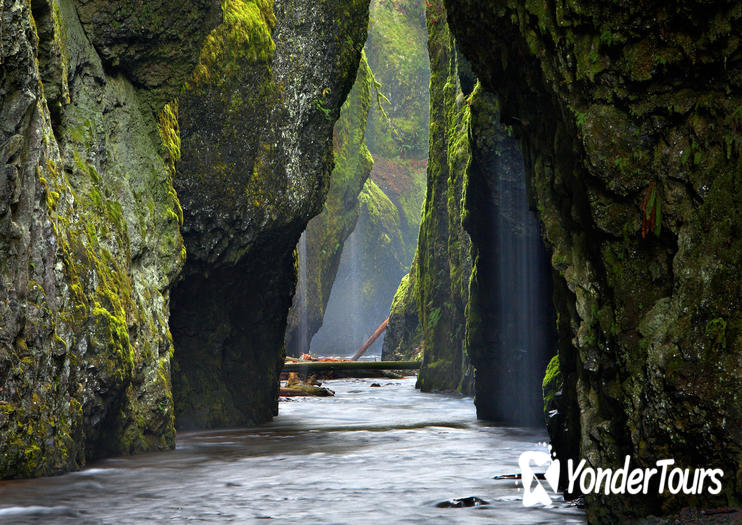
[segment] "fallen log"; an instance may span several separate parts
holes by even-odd
[[[354,361],[358,360],[375,341],[379,338],[386,328],[389,321],[389,316],[379,326],[369,338],[358,350],[350,360]]]
[[[334,391],[323,387],[296,388],[294,387],[279,387],[279,396],[284,397],[308,397],[312,396],[317,397],[325,397],[334,396]]]
[[[284,363],[283,372],[315,371],[334,370],[415,370],[420,368],[421,362],[417,361],[328,361],[295,362]]]

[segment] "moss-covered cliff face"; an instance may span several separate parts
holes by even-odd
[[[382,99],[372,105],[366,137],[366,142],[375,160],[371,178],[395,205],[399,212],[404,243],[406,265],[411,262],[417,242],[420,220],[420,209],[425,196],[425,174],[428,144],[428,120],[430,67],[427,52],[427,37],[424,0],[373,0],[370,4],[370,25],[365,50],[375,78],[380,84],[380,90],[389,100],[388,104]]]
[[[381,85],[380,89],[390,102],[382,104],[387,119],[378,106],[372,108],[367,135],[368,146],[373,154],[386,158],[404,158],[425,159],[428,146],[428,131],[427,127],[429,67],[426,45],[427,37],[425,14],[425,2],[421,0],[372,0],[370,4],[371,23],[365,48],[369,63],[376,79]]]
[[[417,300],[417,258],[414,258],[409,273],[403,277],[394,295],[390,310],[388,323],[382,347],[382,360],[406,360],[422,358],[422,333],[419,316]]]
[[[400,278],[407,272],[415,250],[420,220],[420,210],[425,194],[425,172],[427,148],[429,67],[426,49],[427,34],[425,30],[424,4],[422,0],[392,1],[375,0],[370,3],[370,23],[365,49],[372,72],[371,109],[364,138],[374,159],[370,182],[365,188],[360,222],[351,239],[353,246],[345,247],[324,319],[325,327],[321,329],[312,345],[312,352],[347,354],[354,352],[387,316],[389,307]],[[382,345],[380,341],[367,351],[376,354]],[[317,331],[310,321],[311,333]],[[311,267],[308,280],[313,279]]]
[[[199,64],[179,101],[179,121],[182,137],[181,154],[174,183],[184,208],[183,236],[189,254],[182,280],[174,290],[171,312],[178,372],[173,375],[177,425],[185,428],[257,423],[271,418],[277,409],[278,372],[283,358],[283,337],[296,279],[293,251],[307,222],[322,209],[333,165],[332,131],[341,107],[355,79],[368,22],[367,2],[328,0],[306,3],[283,0],[224,0],[224,23],[210,34],[202,50]]]
[[[219,20],[218,4],[204,1],[182,2],[154,1],[113,11],[97,2],[40,0],[4,2],[0,8],[1,103],[3,174],[0,178],[0,392],[0,477],[15,477],[51,474],[77,468],[100,455],[168,448],[174,446],[173,403],[170,388],[171,337],[168,328],[168,288],[183,264],[183,244],[179,231],[180,207],[172,187],[169,154],[163,137],[177,137],[163,111],[164,101],[176,95],[179,82],[194,66],[203,38]],[[145,11],[167,15],[167,27],[150,21]],[[160,44],[149,52],[137,52],[154,40]],[[128,42],[126,46],[114,46],[113,40]]]
[[[384,344],[384,357],[409,357],[421,343],[424,349],[423,366],[418,377],[418,386],[423,390],[459,390],[471,392],[472,378],[465,346],[466,307],[468,300],[468,286],[472,268],[469,236],[462,225],[462,205],[464,182],[471,153],[468,134],[470,107],[461,87],[457,53],[445,19],[445,12],[441,4],[433,2],[427,11],[429,38],[428,44],[431,70],[430,95],[430,144],[427,171],[427,189],[414,266],[403,282],[394,299],[389,329]]]
[[[335,167],[332,172],[329,189],[322,212],[310,221],[305,232],[305,259],[301,261],[302,251],[299,247],[299,277],[292,307],[289,313],[285,342],[287,354],[296,356],[309,351],[309,342],[321,325],[340,261],[345,241],[356,226],[360,210],[359,196],[372,168],[373,162],[364,140],[370,105],[370,91],[372,79],[365,57],[362,57],[354,85],[346,101],[341,108],[340,117],[335,124],[333,139],[335,158]]]
[[[388,314],[389,302],[395,292],[398,281],[407,269],[404,260],[404,241],[402,237],[400,216],[395,205],[372,180],[368,178],[359,196],[360,206],[356,227],[346,241],[322,326],[312,341],[312,352],[320,354],[341,355],[351,355],[363,344]],[[381,349],[381,340],[368,349],[368,353],[378,353]]]
[[[526,160],[528,178],[553,252],[552,263],[559,277],[554,281],[560,342],[559,364],[564,386],[563,411],[571,434],[564,444],[564,425],[553,426],[561,458],[579,454],[595,467],[617,466],[628,453],[636,466],[651,467],[657,459],[671,457],[684,467],[720,467],[725,472],[721,496],[646,496],[588,497],[588,516],[594,522],[609,522],[627,516],[669,511],[685,504],[739,504],[742,497],[741,404],[738,394],[742,380],[742,297],[740,231],[742,112],[742,56],[739,31],[742,6],[737,2],[681,2],[670,5],[656,2],[550,3],[509,0],[487,4],[465,0],[446,1],[453,33],[484,87],[499,96],[503,120],[518,132]]]

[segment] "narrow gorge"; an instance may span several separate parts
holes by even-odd
[[[0,6],[0,152],[5,165],[0,178],[0,479],[0,521],[49,523],[255,520],[358,522],[365,521],[575,523],[738,523],[742,509],[742,1],[717,2],[472,0],[182,0],[5,0]],[[719,490],[666,486],[656,478],[638,492],[570,486],[570,460],[589,469],[652,469],[663,458],[684,469],[719,469]],[[381,359],[389,371],[348,378],[331,367],[386,327],[357,365]],[[327,398],[286,398],[288,381],[325,382]],[[549,462],[534,466],[542,478],[528,479],[519,454],[542,453]],[[541,505],[527,505],[531,482],[545,493]],[[326,367],[316,374],[288,372],[307,362]]]

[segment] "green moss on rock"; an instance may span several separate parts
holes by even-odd
[[[473,386],[472,370],[468,360],[465,332],[469,284],[472,267],[469,236],[462,223],[462,203],[465,180],[471,153],[468,135],[470,114],[469,105],[463,102],[455,43],[449,32],[442,3],[433,2],[427,10],[428,44],[431,71],[430,94],[430,147],[427,168],[427,192],[420,228],[416,258],[406,283],[398,292],[390,321],[391,329],[385,340],[385,355],[411,355],[421,343],[423,350],[423,364],[418,377],[418,385],[423,391],[442,390],[459,390],[472,394]],[[412,300],[415,305],[419,327],[413,327]],[[422,337],[419,344],[416,334],[417,329]]]
[[[427,36],[425,21],[425,3],[421,0],[403,0],[399,1],[373,0],[370,6],[371,20],[368,39],[365,46],[370,66],[376,79],[381,84],[380,89],[392,104],[383,104],[386,118],[377,104],[372,107],[367,134],[367,144],[373,155],[390,159],[401,158],[425,159],[428,145],[428,99],[426,95],[430,76],[426,46]]]
[[[177,140],[177,128],[160,135],[155,116],[163,110],[164,99],[177,91],[176,82],[193,66],[190,50],[199,48],[218,6],[208,2],[128,4],[125,17],[140,17],[147,8],[170,13],[169,27],[180,31],[185,43],[168,61],[166,71],[158,70],[156,58],[126,53],[151,43],[129,23],[116,27],[117,34],[128,41],[128,50],[105,48],[110,11],[91,12],[94,2],[73,3],[52,1],[4,3],[1,15],[15,44],[1,57],[7,73],[2,80],[3,160],[11,177],[0,193],[0,288],[4,300],[0,304],[0,477],[17,477],[53,474],[82,467],[87,461],[105,455],[174,447],[173,405],[169,387],[172,344],[168,328],[168,289],[183,264],[182,243],[176,211],[179,207],[164,152]],[[152,68],[150,77],[137,76],[131,68]],[[202,22],[182,25],[188,15]]]
[[[542,384],[542,388],[544,404],[544,411],[547,417],[550,410],[552,410],[554,405],[554,397],[562,388],[562,379],[559,366],[559,358],[556,354],[550,361],[545,372]]]
[[[411,272],[403,277],[393,299],[390,311],[389,320],[383,345],[382,354],[382,360],[409,360],[415,358],[422,358],[422,336],[417,304],[417,281],[415,272],[417,264],[415,259],[412,264]]]

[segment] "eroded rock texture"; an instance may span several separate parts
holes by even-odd
[[[172,321],[178,369],[173,375],[178,425],[184,428],[258,423],[270,419],[277,410],[278,374],[283,358],[283,337],[296,279],[293,251],[309,219],[320,212],[328,190],[333,163],[332,129],[355,79],[368,22],[367,2],[330,0],[307,3],[284,0],[231,0],[223,2],[224,23],[208,36],[197,67],[179,103],[179,121],[182,134],[182,156],[174,183],[184,207],[183,234],[189,256],[182,279],[173,292]]]
[[[174,446],[173,403],[170,388],[171,337],[168,328],[168,288],[184,262],[183,245],[179,231],[180,207],[171,184],[170,153],[163,138],[175,136],[165,111],[158,122],[165,100],[175,96],[179,81],[194,65],[203,39],[220,17],[216,2],[147,2],[147,9],[169,13],[168,30],[152,24],[145,31],[137,20],[144,15],[144,3],[127,3],[126,12],[99,12],[91,2],[37,0],[4,2],[0,8],[0,127],[0,151],[4,165],[0,181],[0,456],[0,477],[17,477],[50,474],[76,468],[101,455],[167,448]],[[111,26],[130,46],[108,48],[106,36]],[[159,40],[161,53],[130,53],[152,39]],[[172,42],[162,31],[179,33],[178,53],[164,51]],[[156,79],[148,77],[147,70],[160,71]]]
[[[448,0],[446,4],[453,33],[485,89],[498,95],[504,124],[510,125],[520,137],[529,179],[553,254],[555,301],[559,316],[560,367],[564,385],[561,422],[551,426],[562,459],[579,454],[595,467],[617,467],[627,453],[635,466],[652,467],[657,459],[670,457],[683,467],[719,467],[725,471],[721,496],[656,495],[656,486],[648,496],[587,497],[589,519],[602,523],[652,512],[666,512],[686,504],[739,504],[742,493],[742,402],[739,397],[742,373],[742,247],[740,243],[742,191],[742,134],[742,53],[740,49],[740,2],[596,2],[590,3],[501,1],[488,3]]]

